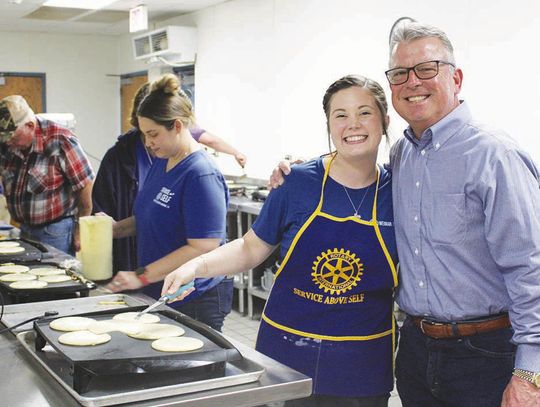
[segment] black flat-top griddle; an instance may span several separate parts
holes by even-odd
[[[94,288],[95,284],[82,281],[76,278],[72,278],[71,280],[58,283],[48,283],[47,287],[30,289],[17,289],[10,287],[11,282],[6,282],[0,281],[0,290],[8,296],[12,303],[17,303],[41,301],[61,299],[65,296],[71,295],[78,292],[82,298],[88,296],[90,288]],[[11,263],[28,266],[30,269],[50,267],[59,267],[58,263],[52,262],[4,260],[0,259],[0,265],[7,263]],[[73,274],[66,270],[67,275]]]
[[[48,252],[47,248],[40,243],[27,239],[22,238],[18,239],[11,239],[1,240],[1,242],[12,242],[10,241],[18,242],[20,246],[26,250],[24,252],[16,253],[0,253],[0,263],[12,262],[17,263],[33,261],[38,261],[43,258],[43,254]]]
[[[41,351],[47,343],[62,357],[68,362],[73,379],[72,388],[81,395],[99,386],[106,386],[117,380],[139,381],[143,388],[159,386],[174,376],[174,382],[188,382],[224,376],[226,362],[237,361],[243,358],[239,351],[228,341],[217,332],[205,325],[185,315],[170,309],[155,312],[160,318],[160,323],[178,325],[185,329],[184,336],[197,338],[203,341],[202,349],[189,352],[163,352],[154,350],[151,346],[152,340],[143,340],[132,338],[122,332],[110,332],[111,340],[104,344],[84,347],[64,345],[58,342],[58,337],[64,333],[50,328],[49,324],[54,318],[38,320],[33,324],[36,334],[35,346],[37,352]],[[117,309],[77,315],[100,320],[111,319],[116,313],[144,310],[145,306]]]

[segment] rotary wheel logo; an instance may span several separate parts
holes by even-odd
[[[325,293],[336,294],[340,294],[352,289],[360,281],[363,274],[364,266],[356,256],[348,250],[334,248],[334,250],[328,250],[320,255],[313,264],[312,280],[317,283],[320,289],[324,289]]]

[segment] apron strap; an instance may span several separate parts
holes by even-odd
[[[324,199],[324,190],[327,179],[329,175],[330,168],[334,160],[337,155],[337,153],[333,153],[330,161],[328,165],[325,169],[325,170],[321,186],[320,200],[316,208],[314,213],[318,213],[321,212],[322,207]],[[323,166],[324,164],[324,158],[323,160]]]

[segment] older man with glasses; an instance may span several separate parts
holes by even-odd
[[[390,68],[386,73],[391,89],[394,108],[409,124],[404,137],[393,146],[391,154],[395,227],[401,270],[397,301],[407,317],[402,328],[396,365],[397,387],[404,406],[475,406],[540,406],[540,194],[538,170],[528,155],[506,134],[491,130],[473,120],[467,104],[458,99],[464,75],[455,62],[452,45],[445,33],[434,27],[413,23],[398,28],[391,41]]]
[[[417,23],[397,27],[390,42],[390,69],[385,72],[391,88],[393,107],[410,125],[393,147],[390,156],[393,178],[393,196],[394,218],[400,268],[397,302],[407,317],[401,329],[396,366],[397,387],[404,407],[540,407],[540,175],[534,162],[507,134],[487,128],[473,120],[467,104],[458,99],[464,75],[456,64],[451,43],[446,34],[437,28]],[[277,188],[284,180],[281,171],[288,174],[289,166],[283,162],[273,172],[269,185]]]

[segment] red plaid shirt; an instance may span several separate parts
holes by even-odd
[[[18,222],[29,225],[38,225],[51,222],[61,218],[75,214],[77,205],[75,192],[81,189],[95,177],[89,162],[78,141],[71,131],[51,121],[37,118],[34,141],[26,157],[19,150],[11,150],[4,144],[0,145],[0,169],[9,211],[12,217]]]

